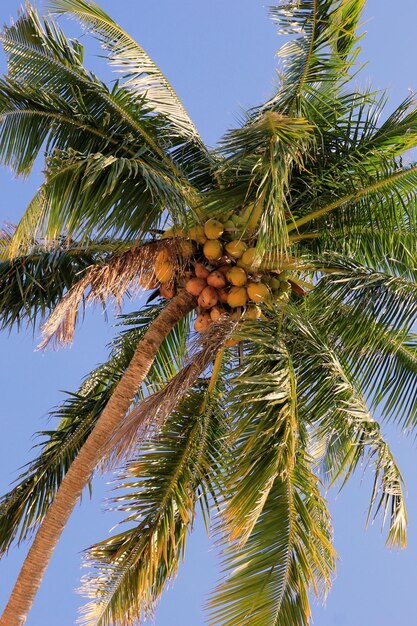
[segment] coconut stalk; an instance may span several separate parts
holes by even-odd
[[[102,453],[114,431],[124,418],[147,374],[162,342],[177,323],[195,307],[196,299],[186,291],[182,291],[169,302],[166,307],[150,326],[148,331],[138,345],[128,368],[116,387],[112,396],[102,413],[96,425],[67,472],[47,513],[37,533],[20,572],[16,583],[0,621],[0,626],[22,626],[26,620],[54,550],[73,510],[84,488],[90,479],[93,472],[102,459]]]

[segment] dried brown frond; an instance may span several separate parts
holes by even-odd
[[[104,303],[109,299],[113,299],[120,310],[123,299],[127,292],[134,297],[141,289],[145,290],[156,288],[159,284],[154,271],[155,260],[161,249],[166,249],[175,275],[179,275],[184,266],[184,261],[181,256],[180,245],[177,240],[163,240],[136,246],[121,254],[115,255],[104,265],[94,265],[87,268],[82,278],[66,294],[43,325],[42,332],[43,339],[37,348],[45,349],[52,340],[55,347],[70,344],[73,340],[76,321],[79,307],[82,301],[86,305],[99,302]]]
[[[209,326],[207,330],[199,335],[193,346],[187,363],[179,373],[161,390],[141,401],[137,406],[133,408],[109,441],[103,452],[104,461],[107,467],[113,467],[137,451],[145,437],[158,431],[183,397],[188,393],[201,374],[207,369],[225,343],[233,333],[238,323],[228,318],[223,319]]]

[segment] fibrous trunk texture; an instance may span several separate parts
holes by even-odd
[[[152,324],[144,337],[139,343],[128,367],[90,435],[66,474],[48,511],[37,533],[23,565],[16,583],[0,621],[0,626],[22,626],[25,622],[50,560],[62,532],[84,488],[88,482],[94,470],[101,460],[102,450],[115,429],[123,419],[148,372],[163,340],[173,328],[195,305],[195,299],[183,290],[171,301]]]

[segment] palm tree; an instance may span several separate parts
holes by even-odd
[[[411,96],[380,125],[384,97],[369,91],[360,93],[351,88],[350,77],[357,53],[357,26],[365,0],[309,0],[272,7],[271,16],[287,34],[300,36],[284,46],[282,80],[272,100],[249,112],[242,126],[227,133],[217,150],[208,152],[170,84],[143,50],[96,5],[82,0],[52,0],[51,10],[74,15],[99,38],[113,65],[123,70],[124,79],[111,90],[82,66],[82,45],[68,40],[50,17],[43,22],[30,6],[2,36],[9,63],[8,75],[0,84],[0,158],[19,174],[28,174],[39,151],[46,145],[45,181],[15,230],[1,234],[0,317],[3,327],[47,317],[42,344],[71,342],[80,305],[150,290],[156,303],[120,320],[127,326],[116,339],[108,361],[91,373],[79,390],[57,412],[60,422],[56,431],[46,433],[42,451],[0,503],[0,550],[38,530],[0,624],[23,625],[53,549],[74,506],[96,468],[118,468],[122,492],[114,500],[127,513],[128,528],[88,549],[91,574],[84,588],[91,601],[84,613],[84,624],[131,624],[151,612],[166,583],[175,576],[198,505],[224,542],[224,578],[210,600],[210,623],[230,626],[305,625],[310,621],[309,590],[320,596],[330,585],[335,563],[330,517],[321,485],[347,479],[366,455],[374,460],[375,481],[370,506],[388,522],[388,545],[405,546],[406,524],[402,476],[374,418],[375,411],[411,430],[416,420],[417,345],[412,329],[417,307],[416,256],[416,164],[404,165],[401,156],[417,144],[417,105]],[[196,339],[189,323],[198,307],[195,329],[204,332]]]

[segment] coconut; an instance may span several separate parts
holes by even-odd
[[[261,315],[261,311],[259,307],[255,305],[247,306],[244,316],[245,319],[253,320],[257,320]]]
[[[239,343],[242,340],[234,339],[230,339],[226,341],[224,345],[227,347],[232,347]]]
[[[194,267],[195,273],[195,275],[199,278],[201,278],[206,279],[210,272],[208,268],[201,263],[196,263]]]
[[[236,228],[235,223],[230,219],[228,219],[224,224],[224,229],[228,231],[234,231]]]
[[[230,268],[230,265],[231,261],[229,257],[224,255],[214,263],[217,269],[219,269],[220,266],[228,265]]]
[[[170,260],[170,255],[168,249],[163,247],[158,252],[155,261],[155,265],[160,265]]]
[[[225,247],[228,254],[235,259],[237,259],[241,257],[247,249],[246,245],[243,241],[239,240],[234,240],[230,242],[225,246]]]
[[[195,250],[195,246],[194,242],[186,240],[184,240],[179,242],[179,251],[182,256],[186,258],[191,256],[194,254]]]
[[[247,286],[247,292],[249,299],[255,302],[262,302],[269,299],[271,294],[268,286],[262,283],[251,282]]]
[[[162,284],[160,288],[160,295],[163,297],[167,299],[171,299],[175,296],[176,292],[175,285],[172,283],[168,283],[166,284]]]
[[[249,248],[244,251],[241,257],[242,262],[246,264],[249,267],[253,269],[258,269],[261,264],[262,258],[259,252],[256,248]]]
[[[205,312],[204,313],[200,313],[196,318],[194,322],[194,329],[198,332],[204,332],[212,322],[212,320],[209,313]]]
[[[292,291],[291,284],[287,281],[280,281],[280,291],[284,293],[289,293]]]
[[[274,276],[275,277],[271,277],[271,279],[269,285],[273,291],[280,289],[281,285],[279,278]]]
[[[241,319],[242,317],[242,309],[240,307],[233,309],[233,310],[230,317],[233,321],[237,321]]]
[[[192,278],[187,282],[185,287],[187,292],[195,296],[199,296],[201,293],[207,286],[206,280],[202,278],[194,277],[196,278]]]
[[[218,305],[215,305],[210,311],[210,316],[212,320],[213,321],[217,321],[222,317],[228,315],[228,314],[224,308]]]
[[[208,275],[207,280],[207,284],[218,289],[225,287],[226,283],[226,279],[223,273],[222,273],[218,271],[213,271]]]
[[[233,308],[243,306],[245,306],[247,299],[247,293],[244,287],[237,286],[233,286],[230,290],[227,299],[227,303]]]
[[[161,263],[155,264],[154,272],[158,280],[162,283],[166,283],[170,281],[173,275],[173,269],[171,264],[167,261]]]
[[[203,226],[194,226],[189,229],[188,235],[190,239],[202,245],[203,244],[207,241],[207,237],[205,235]]]
[[[284,305],[288,303],[290,298],[290,294],[287,292],[277,292],[276,296],[274,293],[275,299],[276,301],[281,304]]]
[[[207,309],[211,308],[217,304],[218,300],[218,294],[216,289],[210,286],[206,286],[201,292],[198,299],[198,303],[201,308]]]
[[[222,265],[217,267],[217,271],[221,273],[225,276],[227,276],[227,274],[231,268],[231,266],[229,265]]]
[[[227,303],[228,295],[229,292],[225,289],[218,289],[218,297],[221,303]]]
[[[161,235],[161,239],[171,238],[176,237],[185,237],[186,235],[184,229],[177,227],[173,227],[168,229]]]
[[[217,220],[213,219],[209,219],[204,226],[204,233],[207,238],[211,240],[218,239],[222,235],[224,231],[224,227],[222,223]]]
[[[232,285],[239,287],[241,287],[246,284],[247,280],[247,276],[246,271],[242,268],[238,267],[234,267],[229,270],[227,274],[227,278]]]
[[[208,240],[204,245],[203,251],[206,258],[210,261],[217,261],[222,257],[223,253],[223,246],[219,241],[215,240]]]

